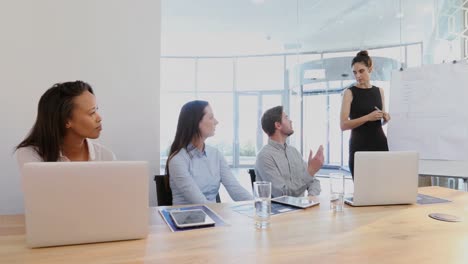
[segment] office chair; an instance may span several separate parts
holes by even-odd
[[[255,171],[254,169],[249,169],[248,172],[250,176],[252,188],[253,188],[253,184],[256,180],[256,176]]]
[[[172,192],[169,183],[169,179],[167,175],[155,175],[154,179],[156,186],[156,190],[158,206],[171,206],[172,204]]]
[[[167,175],[156,175],[155,174],[154,179],[156,186],[156,190],[158,206],[169,206],[173,205],[172,198],[172,191],[169,184],[169,179]],[[216,203],[221,203],[221,201],[219,193],[218,193],[216,197]]]

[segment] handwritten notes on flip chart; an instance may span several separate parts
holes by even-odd
[[[389,109],[392,118],[388,125],[388,138],[390,150],[415,150],[420,152],[420,159],[459,160],[468,160],[468,64],[462,63],[451,64],[427,65],[418,68],[410,68],[403,71],[393,71],[390,89],[390,102]]]

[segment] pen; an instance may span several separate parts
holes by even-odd
[[[377,106],[374,107],[378,111],[384,112],[377,107]],[[384,117],[383,117],[384,118]],[[384,119],[385,120],[385,119]]]

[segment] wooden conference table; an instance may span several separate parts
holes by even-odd
[[[209,207],[217,211],[231,226],[171,233],[155,208],[151,208],[152,216],[148,239],[35,249],[26,248],[23,215],[8,215],[0,216],[0,263],[179,263],[360,263],[468,263],[468,193],[439,187],[422,187],[418,192],[454,201],[449,203],[426,205],[381,206],[354,208],[346,207],[344,212],[335,214],[330,211],[328,199],[325,195],[318,198],[321,202],[321,206],[271,217],[271,227],[267,230],[261,231],[254,229],[254,220],[231,210],[232,204],[215,204]],[[461,222],[455,223],[436,221],[426,215],[434,212],[454,214],[465,219]]]

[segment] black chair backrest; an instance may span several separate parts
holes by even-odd
[[[172,204],[172,192],[169,183],[169,177],[166,175],[155,175],[154,179],[156,184],[156,190],[158,206],[171,206]]]
[[[253,189],[253,184],[256,180],[256,176],[255,171],[254,169],[249,169],[248,172],[250,175],[251,183]]]
[[[173,205],[172,198],[172,191],[169,184],[169,179],[167,175],[155,175],[154,179],[156,186],[156,190],[158,206],[169,206]],[[216,201],[217,203],[221,203],[221,201],[219,193],[218,193],[216,197]]]

